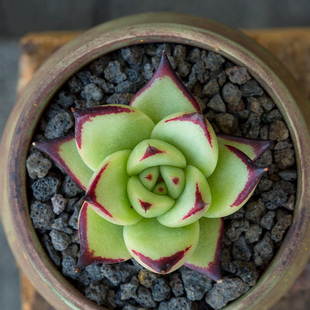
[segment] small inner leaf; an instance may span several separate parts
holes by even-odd
[[[161,61],[157,70],[152,78],[143,88],[138,91],[131,101],[130,105],[138,108],[146,114],[156,123],[167,116],[174,113],[183,111],[188,112],[193,112],[200,111],[200,108],[197,102],[190,92],[186,89],[174,72],[165,53],[163,53]]]
[[[141,182],[147,189],[151,191],[154,187],[157,182],[159,175],[159,167],[154,166],[156,167],[151,167],[146,169],[139,174],[139,178]]]
[[[167,195],[159,195],[155,193],[151,192],[144,187],[137,176],[132,176],[129,180],[127,186],[128,197],[134,209],[142,216],[148,218],[155,217],[164,213],[168,210],[174,205],[175,201]]]
[[[163,141],[153,139],[149,139],[141,142],[137,145],[131,153],[129,157],[127,167],[127,171],[129,175],[136,175],[146,169],[150,167],[164,165],[172,165],[178,167],[184,168],[186,165],[186,160],[183,154],[175,147]]]
[[[80,212],[79,219],[80,254],[78,265],[80,267],[85,267],[93,263],[117,263],[122,262],[131,258],[123,239],[123,227],[121,226],[110,223],[94,212],[87,202],[84,202]]]
[[[194,166],[188,165],[185,170],[185,187],[182,194],[176,201],[175,205],[169,211],[162,215],[157,218],[159,222],[163,225],[171,227],[181,227],[192,223],[202,217],[208,209],[211,202],[211,195],[208,183],[203,174],[196,168]]]
[[[168,191],[170,196],[174,199],[178,198],[182,192],[184,188],[185,184],[185,177],[184,170],[176,167],[168,166],[160,166],[160,172],[167,186]]]
[[[167,195],[168,193],[167,184],[166,186],[165,182],[161,182],[157,183],[153,191],[155,193],[159,195]]]

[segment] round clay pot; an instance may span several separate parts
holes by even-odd
[[[56,52],[37,72],[18,100],[8,121],[3,137],[1,148],[1,185],[2,191],[1,216],[9,243],[20,267],[41,294],[57,309],[104,309],[90,301],[64,278],[50,260],[42,247],[30,220],[27,195],[26,172],[25,162],[32,137],[41,115],[52,97],[69,77],[84,66],[98,57],[117,49],[134,44],[153,42],[170,42],[186,44],[214,51],[221,54],[235,63],[247,68],[250,73],[270,95],[276,103],[284,118],[289,129],[294,144],[298,171],[298,180],[296,206],[292,224],[279,250],[271,263],[256,285],[243,296],[224,309],[267,309],[272,305],[287,291],[303,268],[310,255],[307,245],[310,240],[310,209],[308,205],[310,198],[310,140],[309,136],[310,118],[310,111],[307,107],[307,101],[291,76],[281,63],[255,42],[240,32],[216,22],[197,17],[171,13],[151,13],[122,18],[100,25],[88,31]]]

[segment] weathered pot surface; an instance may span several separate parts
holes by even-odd
[[[287,124],[295,147],[298,172],[297,196],[293,222],[276,256],[257,284],[245,295],[229,305],[224,309],[267,309],[272,305],[287,291],[303,268],[310,255],[307,245],[310,240],[310,209],[306,207],[310,196],[310,172],[308,168],[310,164],[310,111],[307,107],[307,101],[289,73],[279,62],[263,48],[240,32],[218,23],[198,17],[172,13],[150,13],[123,18],[100,25],[85,33],[56,52],[37,72],[18,100],[10,117],[4,133],[1,148],[2,167],[1,172],[1,187],[3,191],[1,210],[2,221],[12,250],[21,268],[41,294],[57,309],[103,309],[89,300],[63,277],[49,259],[41,245],[31,223],[28,206],[25,162],[32,136],[42,113],[51,98],[65,81],[74,73],[96,58],[117,49],[130,45],[152,42],[172,42],[186,44],[216,51],[235,63],[245,67],[275,101]]]

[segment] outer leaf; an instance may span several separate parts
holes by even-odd
[[[115,152],[125,149],[132,149],[142,140],[149,138],[154,125],[153,121],[145,114],[139,110],[128,106],[120,105],[105,105],[82,110],[73,110],[76,121],[75,132],[78,150],[79,153],[84,162],[94,171],[104,159],[109,155]]]
[[[125,243],[129,251],[136,260],[144,267],[154,272],[164,274],[174,271],[182,265],[194,251],[198,242],[199,232],[199,226],[198,221],[192,224],[181,228],[170,228],[162,225],[155,219],[144,219],[138,223],[139,224],[124,227],[124,237]]]
[[[219,281],[221,278],[221,252],[222,240],[224,232],[224,222],[222,218],[214,219],[208,219],[203,217],[199,220],[200,228],[199,242],[194,252],[185,263],[185,266],[191,269],[201,273],[209,277],[215,281]]]
[[[86,190],[89,181],[93,173],[93,172],[82,160],[77,150],[76,143],[74,135],[68,135],[68,136],[55,139],[51,140],[35,142],[34,146],[48,155],[83,189]]]
[[[195,99],[179,80],[171,66],[165,53],[164,52],[158,68],[151,80],[141,89],[136,94],[131,101],[130,105],[138,108],[148,115],[156,123],[167,116],[174,113],[183,111],[190,112],[200,111],[200,107]]]
[[[217,134],[218,142],[219,144],[224,145],[230,145],[238,149],[247,155],[251,160],[255,162],[270,146],[271,145],[271,141],[256,140],[251,139],[247,139],[239,137],[229,136],[221,134]]]
[[[250,197],[259,181],[262,175],[266,170],[255,165],[244,153],[232,146],[220,145],[219,154],[219,160],[215,171],[208,180],[212,195],[212,202],[210,207],[205,216],[210,218],[223,217],[231,214],[239,210]]]
[[[144,217],[148,218],[155,217],[162,214],[168,210],[174,205],[175,201],[167,195],[158,195],[154,193],[147,190],[142,184],[137,176],[132,176],[129,180],[127,186],[127,191],[129,199],[133,207],[138,213]]]
[[[120,225],[131,225],[136,223],[142,218],[131,207],[131,205],[127,197],[127,184],[128,178],[126,170],[127,161],[130,151],[128,150],[124,150],[112,154],[105,159],[95,172],[90,182],[89,188],[84,199],[89,202],[94,210],[100,215],[110,222]]]
[[[127,171],[129,175],[136,175],[146,169],[150,167],[164,165],[171,165],[182,168],[186,167],[186,160],[184,156],[178,149],[171,145],[163,141],[152,139],[141,141],[131,153],[129,157],[127,167]]]
[[[208,183],[203,174],[196,168],[194,166],[188,165],[185,171],[185,178],[186,178],[184,191],[181,195],[176,201],[175,205],[169,211],[162,215],[157,218],[159,222],[163,225],[170,227],[179,227],[187,225],[192,223],[202,217],[206,212],[211,202],[211,195]]]
[[[159,175],[159,167],[154,166],[156,167],[151,167],[146,169],[139,174],[139,178],[141,182],[147,189],[151,191],[154,187],[158,179]]]
[[[161,175],[165,182],[170,196],[174,199],[178,198],[182,192],[184,188],[185,184],[185,177],[184,170],[176,167],[168,166],[160,166],[160,171]]]
[[[80,212],[79,219],[80,252],[80,258],[79,256],[78,266],[85,267],[93,263],[118,263],[132,258],[125,245],[123,237],[123,227],[118,225],[113,224],[107,221],[94,212],[87,202],[84,202]]]
[[[159,122],[152,131],[151,138],[165,141],[177,147],[184,155],[188,163],[198,168],[207,177],[211,175],[216,166],[218,158],[218,146],[216,136],[212,127],[208,121],[206,120],[201,112],[191,113],[182,113],[184,112],[171,115]]]

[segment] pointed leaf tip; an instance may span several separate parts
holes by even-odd
[[[168,115],[178,112],[195,112],[200,111],[199,104],[193,96],[180,81],[173,69],[165,52],[163,52],[159,66],[151,80],[141,89],[136,94],[132,99],[129,106],[137,107],[145,113],[156,123]]]

